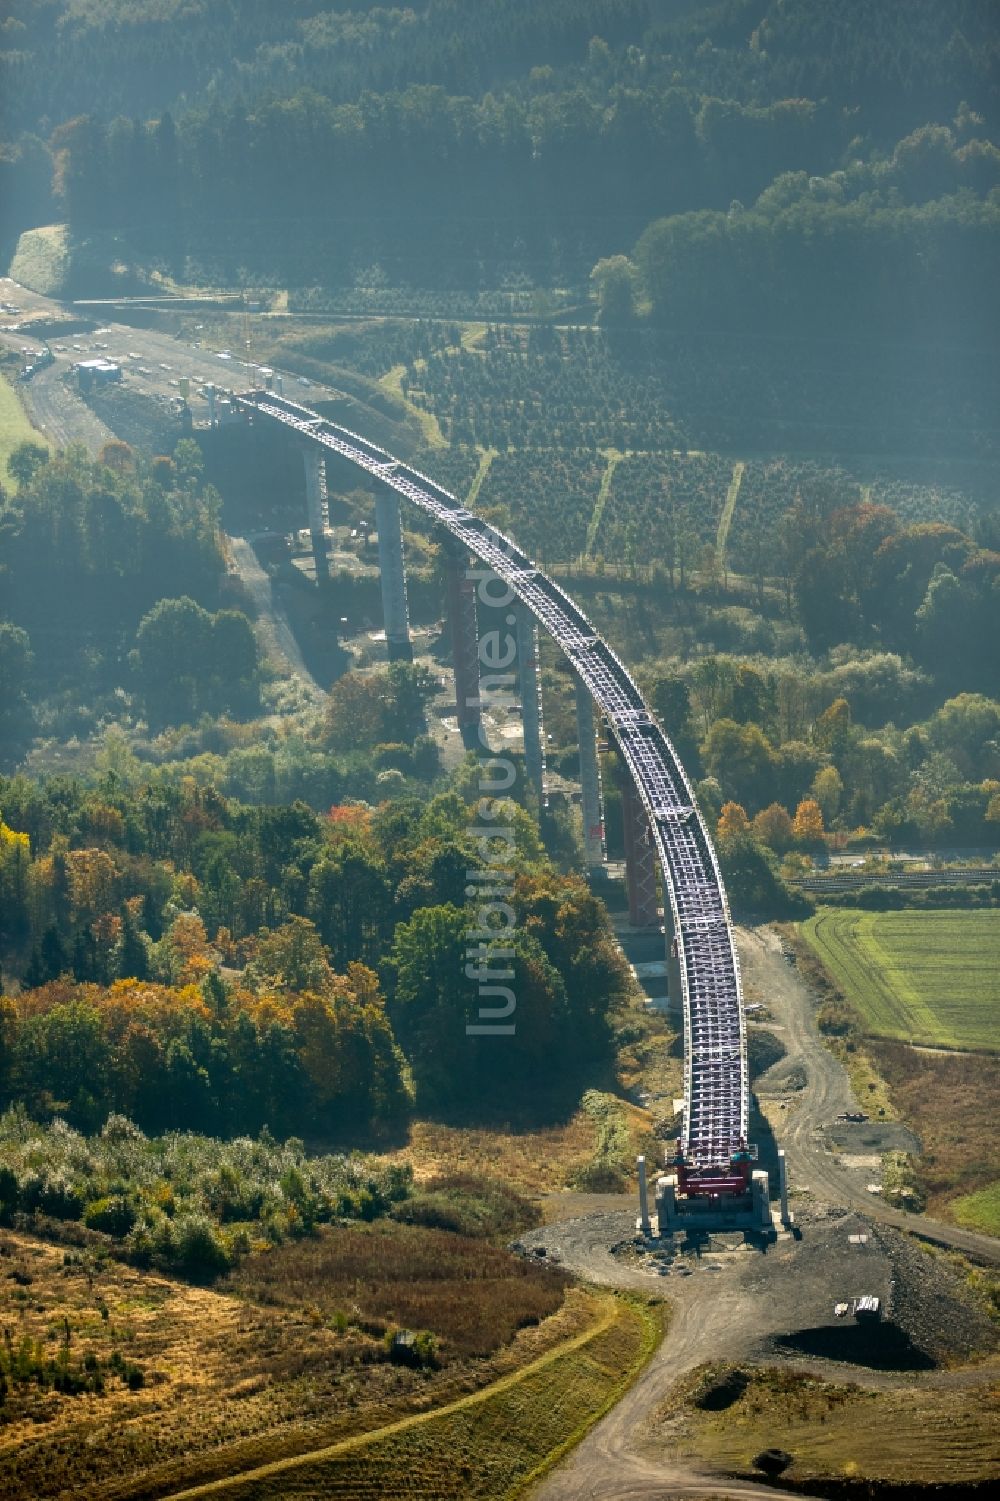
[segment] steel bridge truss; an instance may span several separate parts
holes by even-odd
[[[606,717],[648,818],[672,913],[680,969],[684,1026],[684,1111],[681,1142],[683,1154],[694,1170],[728,1170],[734,1154],[748,1144],[749,1096],[745,1022],[739,966],[728,904],[716,854],[684,769],[668,737],[649,710],[626,667],[571,598],[509,539],[436,483],[357,434],[324,419],[311,410],[267,391],[252,391],[232,399],[250,418],[271,421],[338,455],[416,505],[501,578],[556,641]]]

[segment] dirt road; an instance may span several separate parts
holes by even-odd
[[[862,1211],[868,1216],[990,1264],[1000,1264],[1000,1240],[923,1216],[896,1210],[877,1197],[859,1190],[855,1177],[840,1166],[827,1148],[824,1131],[842,1112],[858,1110],[846,1071],[820,1039],[802,981],[784,955],[778,937],[769,929],[739,930],[741,962],[745,976],[758,987],[780,1028],[789,1059],[804,1066],[808,1081],[798,1108],[790,1112],[780,1143],[786,1151],[791,1185],[807,1185],[816,1198]]]
[[[227,552],[232,567],[253,604],[256,614],[254,628],[262,654],[277,669],[297,678],[316,707],[323,707],[326,696],[308,668],[286,617],[275,601],[270,578],[260,565],[249,541],[240,535],[227,538]]]
[[[32,424],[45,434],[58,449],[77,443],[82,443],[92,458],[96,456],[105,443],[116,436],[87,406],[77,394],[65,385],[66,364],[58,362],[39,372],[21,388],[26,409]]]
[[[613,1411],[592,1430],[564,1464],[534,1491],[534,1501],[664,1501],[673,1497],[756,1497],[788,1495],[768,1485],[730,1479],[674,1459],[667,1444],[656,1441],[654,1418],[680,1377],[706,1361],[760,1357],[762,1343],[801,1317],[804,1324],[816,1315],[817,1297],[829,1302],[828,1288],[841,1274],[834,1265],[851,1227],[860,1224],[842,1211],[861,1210],[868,1219],[913,1231],[987,1261],[1000,1261],[1000,1242],[917,1216],[904,1215],[861,1190],[827,1148],[825,1130],[841,1111],[858,1109],[844,1068],[820,1041],[807,991],[771,930],[739,932],[743,974],[765,999],[787,1052],[783,1065],[804,1071],[806,1086],[797,1093],[778,1143],[786,1149],[791,1184],[808,1185],[810,1207],[801,1244],[784,1238],[765,1257],[748,1250],[725,1253],[687,1267],[679,1278],[675,1263],[667,1282],[658,1285],[638,1263],[616,1260],[608,1247],[631,1236],[636,1206],[609,1198],[599,1212],[562,1226],[550,1224],[536,1234],[571,1267],[598,1281],[659,1292],[661,1285],[672,1306],[672,1319],[666,1338],[644,1374]],[[874,1375],[852,1368],[852,1380]]]
[[[590,1432],[564,1465],[543,1482],[532,1501],[650,1501],[682,1496],[726,1497],[747,1496],[759,1497],[787,1495],[767,1485],[729,1479],[694,1469],[688,1462],[674,1463],[668,1455],[648,1452],[646,1430],[651,1415],[665,1402],[678,1378],[713,1355],[737,1359],[747,1348],[745,1321],[746,1300],[737,1275],[713,1282],[710,1297],[705,1287],[685,1289],[675,1301],[671,1287],[673,1314],[668,1335],[645,1373],[607,1417]]]

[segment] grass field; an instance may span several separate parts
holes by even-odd
[[[675,1399],[658,1413],[660,1431],[674,1455],[695,1457],[726,1469],[751,1470],[753,1457],[766,1447],[783,1448],[795,1458],[785,1477],[806,1488],[811,1480],[833,1478],[923,1484],[981,1481],[995,1469],[996,1367],[983,1371],[981,1381],[879,1391],[828,1380],[801,1371],[763,1367],[750,1371],[744,1393],[723,1411],[704,1411],[698,1404],[699,1387],[726,1376],[719,1368],[698,1375],[688,1387],[686,1402]]]
[[[391,1154],[389,1160],[410,1163],[419,1184],[442,1174],[481,1174],[485,1169],[516,1192],[532,1197],[577,1186],[602,1154],[602,1122],[582,1105],[563,1124],[525,1128],[504,1124],[494,1127],[459,1126],[424,1120],[413,1121],[407,1146]],[[622,1185],[629,1181],[636,1153],[646,1149],[651,1122],[647,1112],[621,1099],[620,1112],[625,1135],[620,1156]],[[622,1060],[625,1087],[641,1077],[639,1066],[630,1055]],[[675,1063],[670,1079],[679,1077],[680,1065]]]
[[[354,1438],[315,1453],[265,1467],[236,1479],[175,1493],[172,1501],[218,1496],[232,1500],[294,1497],[301,1501],[339,1497],[354,1501],[366,1498],[411,1495],[442,1501],[512,1501],[558,1460],[625,1391],[656,1348],[663,1323],[658,1309],[636,1302],[589,1294],[595,1309],[591,1327],[493,1386],[459,1400],[439,1412],[411,1417],[382,1430]]]
[[[981,1190],[963,1196],[953,1202],[952,1209],[954,1217],[959,1224],[1000,1237],[1000,1182],[996,1182]]]
[[[877,913],[846,909],[822,909],[803,926],[804,935],[860,1016],[869,1035],[940,1048],[991,1051],[1000,1049],[1000,923],[992,911],[908,911]]]
[[[21,234],[8,274],[17,282],[44,296],[58,297],[62,292],[69,269],[66,225],[51,225],[27,231]]]
[[[46,438],[32,427],[14,389],[4,377],[0,376],[0,480],[6,485],[13,484],[6,465],[9,456],[23,441],[33,441],[42,446],[49,446]]]

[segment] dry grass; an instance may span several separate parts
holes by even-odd
[[[542,1321],[560,1307],[568,1277],[519,1258],[481,1241],[439,1230],[385,1222],[330,1230],[318,1237],[289,1244],[248,1261],[230,1280],[233,1288],[256,1303],[291,1309],[307,1307],[327,1322],[339,1314],[349,1323],[377,1335],[393,1327],[432,1331],[440,1341],[440,1357],[489,1355],[512,1339],[519,1328]]]
[[[412,1164],[418,1184],[444,1174],[489,1172],[520,1192],[532,1195],[562,1188],[591,1155],[594,1142],[594,1123],[580,1110],[564,1124],[531,1130],[495,1129],[448,1125],[431,1121],[414,1121],[408,1145],[393,1157]]]
[[[593,1162],[599,1143],[600,1125],[582,1105],[563,1123],[530,1129],[513,1124],[487,1127],[459,1126],[424,1120],[412,1123],[408,1144],[388,1160],[409,1162],[418,1185],[442,1175],[487,1174],[527,1197],[558,1192],[576,1185]],[[632,1004],[624,1011],[615,1028],[615,1071],[617,1090],[621,1095],[642,1089],[662,1098],[652,1113],[620,1099],[622,1118],[629,1145],[622,1152],[630,1170],[636,1154],[644,1151],[658,1161],[662,1152],[651,1136],[655,1115],[671,1115],[670,1100],[682,1092],[682,1061],[674,1029],[663,1015],[645,1010],[638,990]]]
[[[411,1162],[417,1183],[423,1183],[439,1175],[487,1172],[528,1197],[557,1191],[572,1184],[593,1158],[598,1134],[593,1117],[581,1108],[564,1124],[529,1130],[494,1128],[459,1127],[420,1120],[413,1125],[408,1146],[396,1154],[396,1160]],[[630,1149],[641,1150],[651,1127],[648,1113],[623,1100],[622,1110],[630,1141]]]
[[[744,1394],[722,1411],[703,1410],[698,1404],[699,1391],[725,1373],[718,1370],[699,1373],[687,1386],[685,1401],[674,1399],[657,1413],[657,1434],[670,1445],[671,1454],[738,1471],[751,1471],[753,1457],[765,1448],[778,1447],[793,1455],[794,1464],[785,1475],[802,1486],[821,1478],[843,1477],[924,1484],[981,1481],[995,1471],[995,1435],[998,1410],[997,1366],[982,1369],[973,1380],[958,1376],[915,1387],[873,1390],[847,1383],[832,1383],[801,1371],[763,1367],[749,1372]]]
[[[398,1307],[388,1286],[379,1288],[370,1271],[360,1301],[376,1311],[368,1328],[327,1318],[309,1268],[299,1268],[297,1288],[286,1287],[307,1243],[289,1246],[289,1276],[277,1279],[282,1300],[267,1306],[230,1293],[198,1289],[115,1263],[65,1266],[63,1251],[23,1235],[3,1236],[13,1253],[2,1261],[32,1277],[26,1286],[0,1277],[0,1322],[11,1328],[15,1343],[25,1332],[55,1354],[69,1319],[73,1363],[93,1351],[105,1369],[115,1349],[143,1370],[146,1384],[136,1392],[111,1376],[104,1396],[21,1392],[0,1411],[0,1495],[42,1498],[61,1496],[107,1501],[162,1495],[188,1485],[327,1444],[456,1399],[509,1372],[592,1323],[593,1309],[585,1296],[571,1289],[559,1311],[544,1316],[563,1297],[560,1277],[527,1267],[539,1280],[504,1284],[497,1252],[474,1243],[491,1275],[477,1279],[459,1256],[450,1282],[439,1281],[433,1302],[443,1329],[441,1370],[413,1370],[389,1363],[380,1333],[384,1314],[431,1313],[425,1289],[409,1292],[405,1259],[382,1261],[402,1282]],[[509,1297],[519,1313],[506,1325],[538,1317],[499,1350],[490,1331],[479,1329],[480,1344],[492,1344],[494,1354],[470,1358],[456,1348],[475,1334],[474,1325],[464,1330],[461,1311],[484,1296]],[[390,1232],[412,1247],[432,1233],[398,1226]],[[367,1269],[357,1260],[340,1265],[345,1280],[352,1265],[362,1282]]]

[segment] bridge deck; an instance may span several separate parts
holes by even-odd
[[[672,909],[680,963],[685,1039],[683,1148],[695,1168],[727,1168],[734,1152],[747,1141],[749,1100],[745,1026],[739,968],[727,900],[713,846],[684,770],[669,739],[650,712],[629,672],[572,599],[509,539],[433,481],[357,434],[322,418],[309,409],[263,390],[234,399],[251,418],[269,420],[344,458],[407,499],[440,524],[508,584],[560,646],[606,716],[647,813],[662,870],[664,890]]]

